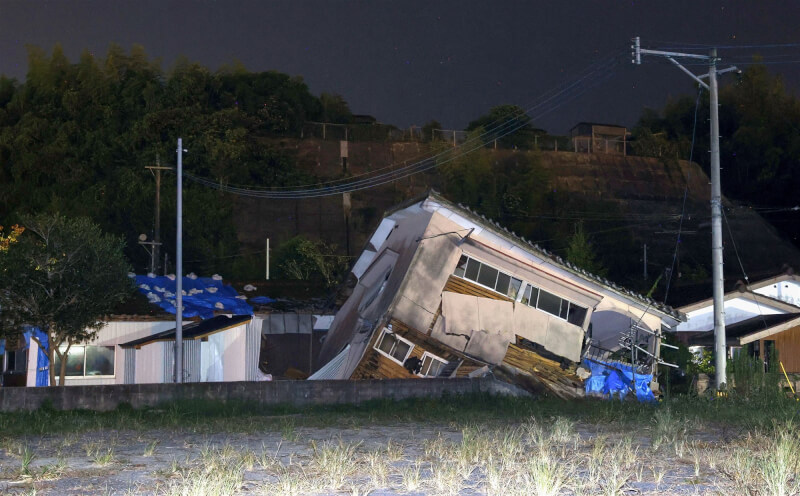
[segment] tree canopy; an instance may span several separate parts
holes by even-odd
[[[253,73],[236,64],[214,72],[182,58],[166,73],[137,45],[128,52],[113,44],[103,58],[85,51],[75,63],[69,61],[58,44],[49,55],[37,47],[29,47],[29,71],[24,83],[0,76],[0,224],[13,224],[26,214],[37,212],[62,212],[92,218],[103,230],[126,237],[128,256],[143,265],[147,254],[135,243],[138,235],[152,230],[154,195],[153,181],[145,166],[154,165],[159,155],[163,166],[174,163],[175,140],[181,136],[190,149],[184,161],[187,171],[223,182],[285,186],[308,180],[295,170],[293,159],[285,151],[263,144],[263,138],[298,133],[305,121],[321,119],[323,110],[321,100],[311,94],[302,79],[273,71]],[[193,184],[185,184],[186,260],[229,259],[240,248],[232,225],[230,200]],[[174,225],[174,195],[162,195],[162,225]],[[173,190],[174,174],[165,174],[162,193]],[[163,233],[164,247],[173,246],[172,232]],[[337,102],[347,108],[340,96]]]
[[[470,122],[467,127],[467,131],[477,131],[482,137],[484,143],[489,144],[497,140],[498,145],[504,148],[532,149],[535,145],[534,135],[539,134],[545,134],[545,132],[534,128],[529,117],[523,108],[515,105],[506,104],[497,106],[491,108],[488,113]]]
[[[736,81],[721,81],[719,99],[721,177],[723,192],[727,197],[757,205],[793,207],[797,204],[797,192],[800,187],[800,113],[800,100],[786,89],[780,76],[770,73],[765,66],[756,64],[748,67]],[[695,119],[695,96],[684,96],[668,103],[661,112],[645,111],[634,131],[635,140],[634,149],[644,155],[688,159]],[[693,157],[705,170],[709,171],[709,137],[708,128],[709,108],[708,93],[703,90],[697,108],[697,126]],[[780,218],[776,215],[767,215],[783,233],[797,242],[797,232],[800,227],[798,218]]]
[[[128,276],[129,266],[123,254],[124,242],[119,238],[102,232],[98,226],[86,218],[66,218],[60,215],[41,214],[24,220],[25,229],[16,241],[0,252],[0,318],[4,324],[1,329],[8,333],[18,333],[22,324],[37,327],[48,335],[50,364],[55,363],[55,356],[61,358],[60,385],[64,385],[65,357],[71,345],[91,340],[103,325],[102,318],[133,291],[132,285]],[[50,367],[50,384],[55,385],[55,369]]]

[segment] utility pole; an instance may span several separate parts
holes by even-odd
[[[158,273],[158,265],[160,261],[160,253],[159,253],[161,244],[160,235],[160,201],[161,171],[164,170],[174,170],[170,167],[162,167],[160,164],[160,159],[158,155],[156,155],[156,166],[148,166],[144,167],[152,171],[154,175],[156,183],[155,201],[154,235],[151,258],[154,261],[151,265],[151,273]]]
[[[703,87],[709,91],[710,103],[711,182],[712,252],[712,280],[714,316],[716,387],[718,391],[726,390],[726,332],[725,328],[722,229],[722,214],[720,173],[718,106],[718,94],[717,75],[727,72],[738,70],[735,66],[718,71],[716,65],[719,60],[716,49],[711,49],[708,55],[661,51],[641,48],[640,37],[634,37],[632,46],[632,64],[641,65],[641,54],[664,57]],[[709,63],[709,73],[697,76],[687,69],[675,59],[686,58],[705,60]],[[708,85],[703,81],[706,77],[709,81]]]
[[[176,230],[176,332],[175,349],[174,353],[175,357],[175,383],[179,384],[183,382],[183,358],[182,313],[183,302],[182,293],[182,216],[182,138],[178,138],[177,143],[177,197]]]
[[[643,276],[644,280],[647,280],[647,247],[646,243],[644,244],[643,245]]]

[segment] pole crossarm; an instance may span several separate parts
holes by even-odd
[[[679,52],[674,52],[654,50],[639,48],[641,54],[661,56],[665,57],[682,58],[689,58],[710,61],[711,57],[707,55],[685,53]]]

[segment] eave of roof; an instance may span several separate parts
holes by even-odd
[[[550,263],[581,278],[599,285],[605,289],[653,309],[678,321],[687,321],[684,313],[650,298],[618,285],[609,280],[582,269],[526,239],[509,230],[498,223],[474,211],[462,204],[456,204],[448,200],[432,189],[426,198],[430,198],[445,205],[450,208],[460,211],[468,216],[471,220],[489,230],[495,234],[521,247],[536,256],[545,259]]]
[[[756,293],[751,289],[736,288],[724,294],[724,301],[727,301],[738,298],[744,298],[759,303],[779,308],[791,312],[797,309],[797,306],[769,296]],[[687,313],[711,306],[713,305],[713,298],[706,298],[706,299],[681,307],[677,310]]]
[[[796,325],[800,325],[800,312],[791,314],[776,314],[757,316],[751,318],[734,324],[726,325],[726,337],[728,346],[735,346],[742,345],[785,330]],[[710,346],[714,344],[714,331],[712,330],[695,336],[689,339],[689,344],[699,346]]]

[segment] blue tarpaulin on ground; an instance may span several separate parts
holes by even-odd
[[[584,360],[582,365],[591,371],[591,375],[585,382],[585,390],[587,394],[601,394],[610,398],[617,397],[623,399],[633,390],[638,400],[644,402],[656,400],[649,385],[653,377],[649,374],[636,374],[630,365],[623,364],[616,362],[600,362]]]
[[[24,336],[27,350],[32,345],[38,347],[37,359],[36,387],[49,386],[49,358],[47,354],[40,346],[35,343],[31,343],[32,337],[39,341],[46,350],[49,350],[48,336],[37,327],[26,326],[26,330]]]
[[[228,312],[235,315],[253,315],[253,309],[246,301],[246,297],[240,296],[232,286],[224,284],[219,276],[211,277],[198,277],[192,275],[183,277],[183,309],[182,316],[188,318],[198,316],[204,319],[212,318],[215,311]],[[134,278],[138,291],[145,295],[151,303],[156,304],[169,313],[176,314],[176,280],[174,276],[160,276],[136,275]]]

